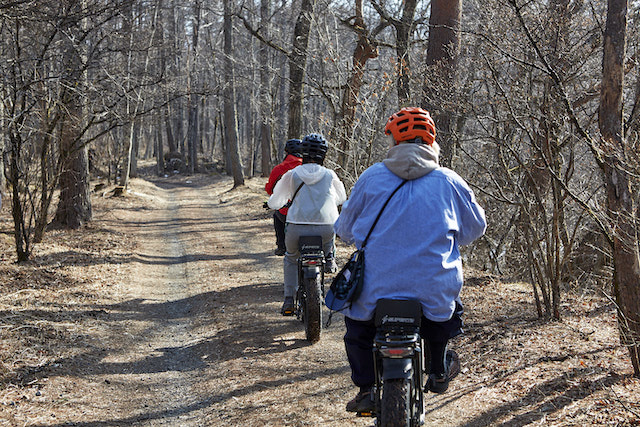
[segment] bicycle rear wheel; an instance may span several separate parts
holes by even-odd
[[[313,278],[306,278],[304,281],[305,290],[304,313],[304,317],[305,331],[307,340],[313,343],[319,341],[321,333],[322,316],[321,305],[321,276],[320,274]]]
[[[411,418],[410,379],[389,379],[384,382],[382,389],[382,393],[379,422],[381,427],[407,427],[411,426]]]

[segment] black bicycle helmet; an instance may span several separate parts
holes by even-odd
[[[301,145],[301,149],[303,161],[312,161],[320,164],[324,161],[328,148],[328,144],[324,137],[320,134],[312,133],[303,138]]]
[[[286,153],[293,155],[297,157],[302,157],[301,150],[301,140],[299,139],[289,139],[286,143],[284,148]]]

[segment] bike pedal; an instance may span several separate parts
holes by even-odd
[[[359,417],[375,417],[374,412],[372,411],[362,411],[360,412],[356,412],[356,416]]]
[[[292,310],[285,310],[287,311],[283,311],[282,314],[284,316],[294,316],[295,314],[296,313]]]

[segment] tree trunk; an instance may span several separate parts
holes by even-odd
[[[424,86],[424,107],[432,113],[437,129],[437,139],[441,148],[440,161],[443,166],[450,166],[455,153],[455,142],[451,131],[452,119],[452,113],[448,105],[455,92],[455,74],[460,47],[461,0],[432,0],[429,24],[430,31],[427,52],[426,64],[430,69],[429,77]]]
[[[178,151],[178,147],[174,136],[172,127],[171,122],[171,112],[168,100],[169,98],[167,95],[167,103],[164,110],[165,126],[165,130],[167,137],[167,141],[169,152],[173,153]]]
[[[622,96],[626,42],[627,0],[609,0],[606,25],[604,36],[603,69],[599,115],[599,124],[605,161],[603,168],[607,197],[607,210],[612,223],[613,235],[614,292],[618,306],[618,319],[622,343],[628,347],[635,375],[640,377],[640,260],[638,250],[638,238],[636,222],[637,214],[630,183],[631,178],[627,166],[627,148],[623,128],[623,111]]]
[[[181,70],[180,58],[176,30],[177,23],[175,9],[180,6],[176,6],[177,0],[170,0],[168,9],[167,22],[165,27],[166,41],[169,47],[169,51],[168,74],[170,79],[179,79],[179,74]],[[181,96],[181,89],[174,85],[170,102],[171,108],[171,113],[167,119],[171,122],[172,134],[172,141],[175,146],[175,151],[179,151],[184,156],[185,152],[184,141],[185,143],[183,120],[183,97]]]
[[[157,173],[158,176],[163,176],[165,172],[164,167],[164,146],[162,137],[161,124],[161,117],[159,112],[154,115],[154,129],[156,145]]]
[[[404,3],[402,19],[395,24],[396,32],[396,47],[398,82],[397,86],[398,100],[401,107],[407,106],[411,98],[410,87],[410,78],[409,74],[410,68],[409,56],[410,38],[411,32],[413,28],[413,21],[417,4],[417,0],[405,0]]]
[[[270,104],[269,100],[270,84],[268,65],[269,53],[268,48],[266,44],[261,44],[258,52],[260,64],[260,101],[259,105],[261,117],[260,118],[260,128],[259,132],[261,151],[261,173],[262,177],[268,177],[272,168],[271,157],[271,129],[269,119]],[[262,27],[265,28],[266,36],[269,37],[269,28],[270,0],[261,0],[260,17]]]
[[[129,172],[129,176],[134,178],[138,176],[137,171],[137,162],[139,155],[140,136],[141,130],[141,118],[136,118],[133,123],[131,139],[131,154]]]
[[[199,98],[195,91],[196,82],[197,62],[198,36],[200,24],[200,12],[201,6],[199,1],[196,1],[193,10],[194,15],[192,23],[192,45],[190,71],[188,78],[189,85],[188,120],[188,162],[189,172],[193,174],[197,169],[198,127],[198,114]]]
[[[315,3],[315,0],[301,0],[301,9],[294,30],[292,46],[292,51],[289,58],[289,74],[290,78],[289,95],[289,108],[288,139],[295,138],[300,138],[302,133],[303,87],[306,66],[308,41],[309,37],[311,19]]]
[[[31,254],[31,242],[29,233],[25,221],[25,214],[21,200],[20,189],[22,177],[20,175],[20,165],[22,162],[20,156],[22,152],[22,141],[16,125],[11,124],[12,129],[9,134],[11,147],[10,156],[10,181],[12,189],[12,214],[14,222],[14,236],[16,248],[17,262],[24,262],[28,260]],[[22,125],[19,121],[17,125]]]
[[[84,69],[83,60],[80,52],[85,49],[74,44],[75,37],[63,39],[65,43],[63,57],[64,68],[63,77],[65,82],[61,100],[65,115],[62,120],[60,133],[59,148],[61,167],[60,184],[60,196],[54,221],[56,225],[72,228],[78,228],[91,219],[92,215],[89,181],[88,152],[87,146],[82,142],[83,114],[83,103],[84,95],[81,91],[85,84],[86,73]],[[70,8],[81,10],[81,1],[71,3]],[[75,31],[80,30],[79,26],[81,23],[77,21]]]
[[[71,92],[67,91],[63,96],[62,103],[65,108],[66,117],[62,120],[59,145],[60,149],[61,172],[59,181],[60,193],[56,214],[53,222],[57,225],[70,228],[78,228],[92,218],[92,208],[90,196],[88,158],[88,149],[81,139],[81,131],[82,109],[80,103],[81,96],[75,91]],[[65,87],[77,87],[76,83],[72,83],[72,78]]]
[[[339,149],[337,162],[344,172],[348,171],[349,155],[351,148],[352,135],[355,119],[359,93],[362,86],[363,79],[366,63],[369,59],[377,57],[378,53],[376,45],[371,41],[363,18],[362,5],[362,0],[355,0],[355,19],[353,25],[358,35],[358,42],[354,51],[352,68],[349,80],[344,91],[342,100],[341,117],[339,121],[338,140]]]
[[[76,133],[72,130],[61,133],[61,156],[63,156],[63,167],[60,178],[60,194],[54,224],[70,228],[78,228],[92,218],[92,208],[90,196],[88,162],[88,154],[87,147],[83,146]],[[71,122],[72,118],[65,122]],[[67,125],[65,127],[76,127]]]
[[[238,141],[238,128],[235,98],[235,80],[232,55],[233,51],[232,27],[232,13],[230,4],[231,0],[224,0],[224,74],[225,83],[223,91],[224,95],[224,123],[225,143],[228,152],[234,179],[234,188],[244,185],[244,175],[240,157],[240,153]]]

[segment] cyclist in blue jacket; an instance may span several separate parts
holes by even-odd
[[[428,112],[420,108],[404,108],[390,117],[385,127],[385,133],[390,136],[391,147],[385,160],[368,168],[357,181],[334,226],[337,235],[346,242],[360,247],[383,204],[394,189],[404,180],[409,180],[390,200],[367,242],[363,291],[353,305],[344,311],[346,328],[345,345],[354,383],[361,390],[347,405],[347,411],[359,412],[373,409],[371,389],[375,381],[372,349],[375,332],[373,317],[377,300],[384,298],[411,298],[421,301],[423,312],[421,332],[431,353],[431,366],[426,388],[433,392],[441,393],[447,390],[451,374],[446,357],[448,339],[462,333],[462,305],[459,297],[463,282],[462,262],[458,246],[470,243],[484,234],[486,227],[484,210],[478,204],[472,191],[463,179],[452,170],[438,166],[439,147],[435,140],[435,125]]]

